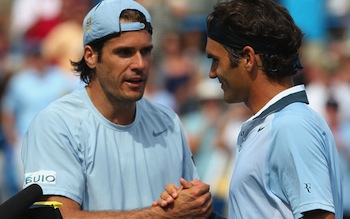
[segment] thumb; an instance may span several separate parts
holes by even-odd
[[[194,186],[193,185],[192,183],[187,181],[183,178],[181,178],[180,180],[181,186],[182,184],[183,189],[188,189]]]

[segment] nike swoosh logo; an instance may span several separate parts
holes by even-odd
[[[259,132],[265,128],[265,126],[261,127],[258,129],[258,133]]]
[[[156,132],[158,131],[153,131],[153,136],[156,137],[166,132],[168,130],[166,129],[161,131]]]

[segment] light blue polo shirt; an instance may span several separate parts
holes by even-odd
[[[237,154],[234,172],[231,180],[229,192],[229,218],[236,219],[271,218],[278,219],[301,218],[304,212],[319,209],[335,213],[337,219],[342,219],[343,210],[342,197],[342,179],[339,159],[333,135],[324,119],[307,106],[308,102],[303,84],[284,91],[277,95],[255,115],[243,124],[237,142]]]
[[[50,104],[47,108],[40,112],[31,125],[24,139],[22,155],[25,169],[25,179],[24,186],[37,182],[43,189],[44,194],[65,196],[81,204],[83,210],[97,211],[102,210],[126,210],[137,209],[151,206],[152,202],[158,199],[166,184],[172,183],[178,185],[181,177],[190,180],[199,178],[178,116],[170,108],[157,104],[152,104],[144,98],[137,102],[137,110],[135,120],[132,124],[125,126],[120,126],[110,122],[100,114],[89,98],[85,89],[81,89],[71,93]]]

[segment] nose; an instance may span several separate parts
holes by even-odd
[[[217,75],[216,72],[211,69],[210,68],[209,74],[209,78],[214,79],[218,76]]]
[[[147,61],[146,61],[144,56],[139,52],[136,52],[134,56],[132,62],[132,67],[130,68],[135,69],[145,69],[145,68],[147,65]]]

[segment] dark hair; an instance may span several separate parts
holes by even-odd
[[[231,33],[239,33],[248,36],[265,38],[269,38],[275,47],[279,48],[281,52],[275,54],[271,53],[261,53],[257,52],[260,56],[262,60],[262,68],[267,75],[269,77],[277,80],[286,76],[290,76],[296,74],[295,65],[295,61],[298,61],[298,51],[301,45],[303,34],[299,27],[297,27],[287,9],[270,0],[231,0],[217,3],[214,7],[214,11],[207,16],[207,21],[208,33],[213,24],[220,27],[228,28]],[[227,46],[223,45],[228,52],[232,67],[237,66],[240,58],[244,56],[243,50],[234,49]]]
[[[95,69],[91,69],[86,63],[86,62],[83,56],[80,61],[75,62],[71,60],[71,64],[73,67],[74,71],[80,78],[84,83],[89,84],[93,79],[96,73]],[[93,42],[86,44],[91,46],[93,50],[97,52],[98,56],[98,62],[102,61],[101,60],[102,54],[102,50],[106,42],[111,39],[120,36],[120,33],[114,33],[93,41],[91,41]],[[137,21],[142,23],[146,23],[146,17],[140,11],[131,9],[130,9],[122,11],[120,16],[120,20],[123,20],[135,22]],[[148,30],[151,34],[152,34],[152,30]]]

